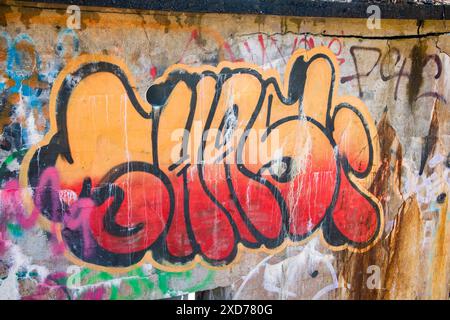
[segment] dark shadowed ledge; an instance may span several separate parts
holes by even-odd
[[[447,20],[450,16],[450,5],[448,0],[398,0],[394,1],[390,0],[375,1],[371,0],[318,0],[314,1],[308,0],[96,0],[40,0],[35,2],[85,6],[108,7],[130,9],[183,12],[212,13],[247,14],[256,14],[292,16],[327,17],[362,18],[368,18],[367,8],[371,5],[378,5],[381,11],[381,18],[386,19]]]

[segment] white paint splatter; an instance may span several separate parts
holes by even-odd
[[[9,269],[8,276],[4,280],[0,282],[0,300],[18,300],[21,298],[18,284],[17,273],[21,267],[26,266],[30,264],[30,258],[24,255],[18,245],[12,245],[9,249],[10,259],[12,264]]]

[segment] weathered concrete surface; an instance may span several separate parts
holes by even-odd
[[[227,286],[227,297],[239,299],[449,299],[449,236],[448,188],[450,160],[449,143],[449,21],[413,21],[382,20],[381,29],[369,30],[363,19],[293,18],[289,17],[177,14],[94,8],[82,8],[80,30],[68,30],[66,8],[59,6],[9,3],[0,6],[1,40],[0,177],[0,299],[155,299]],[[340,247],[332,235],[325,240],[316,234],[295,245],[281,246],[270,252],[254,250],[213,267],[198,257],[177,262],[151,259],[130,263],[125,269],[105,264],[104,256],[83,252],[75,259],[77,242],[88,249],[89,235],[113,251],[121,246],[92,229],[96,222],[87,217],[87,239],[81,231],[70,236],[76,240],[70,249],[61,227],[77,230],[86,224],[65,220],[55,221],[52,214],[65,210],[44,205],[55,193],[45,191],[54,176],[40,187],[32,183],[32,157],[52,134],[56,115],[54,107],[64,74],[80,65],[80,56],[90,54],[86,61],[113,59],[128,69],[142,106],[149,88],[167,78],[166,70],[176,64],[188,74],[200,71],[188,67],[215,66],[226,60],[268,75],[273,68],[284,78],[287,64],[298,49],[313,50],[308,54],[323,53],[332,56],[341,73],[333,73],[323,64],[310,65],[305,92],[305,112],[319,121],[326,115],[317,108],[329,93],[326,86],[334,74],[339,89],[331,97],[351,103],[363,116],[351,119],[351,112],[336,115],[334,133],[340,159],[369,166],[369,174],[358,179],[350,172],[350,180],[359,183],[355,189],[372,203],[359,211],[379,211],[380,232],[360,250]],[[86,110],[74,109],[78,104],[69,104],[69,132],[71,146],[79,145],[79,155],[91,154],[102,159],[98,166],[85,162],[78,167],[70,166],[66,160],[58,160],[54,166],[62,185],[56,194],[62,204],[80,203],[82,188],[72,190],[63,184],[86,169],[93,178],[109,165],[108,161],[124,152],[133,160],[140,159],[136,149],[150,159],[155,152],[140,145],[149,137],[133,139],[149,125],[126,110],[127,102],[110,101],[118,105],[121,111],[108,113],[113,123],[133,125],[133,130],[117,132],[117,140],[110,142],[108,134],[102,134],[104,120],[94,105],[123,89],[107,76],[79,84],[80,99],[93,97]],[[191,92],[179,84],[171,102],[162,114],[159,130],[184,128]],[[225,98],[248,102],[239,106],[239,116],[254,108],[260,89],[254,80],[233,76],[237,89],[224,86]],[[294,138],[311,157],[308,161],[314,163],[322,156],[334,159],[326,144],[315,145],[323,136],[293,127],[285,132],[313,138],[316,149],[308,149],[303,138]],[[199,101],[206,101],[203,114],[197,118],[204,126],[215,85],[206,81],[199,88]],[[284,116],[283,105],[273,94],[273,120],[262,120],[262,126]],[[350,201],[343,199],[339,204],[351,203],[343,213],[353,212],[348,222],[360,221],[356,204],[366,200]],[[373,145],[373,162],[370,167],[364,159],[369,144]],[[310,181],[304,189],[295,189],[294,198],[299,199],[312,188]],[[317,194],[324,196],[335,183],[322,183]],[[214,170],[213,185],[227,179]],[[162,196],[152,196],[154,203],[163,198],[159,212],[168,200]],[[95,143],[89,144],[89,132],[97,132]],[[366,137],[363,129],[354,123],[363,123],[370,134]],[[264,201],[263,190],[259,196],[246,200]],[[213,239],[212,252],[223,243]],[[247,189],[240,189],[236,196],[244,195]],[[165,140],[158,140],[158,145],[167,146]],[[36,200],[40,188],[45,192]],[[218,102],[218,111],[226,102]]]

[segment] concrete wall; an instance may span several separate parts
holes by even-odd
[[[156,299],[224,287],[228,299],[449,299],[449,228],[448,222],[450,61],[449,21],[382,20],[380,29],[368,29],[365,19],[311,18],[242,15],[192,14],[93,8],[82,8],[79,30],[64,6],[9,3],[0,5],[0,133],[0,299]]]

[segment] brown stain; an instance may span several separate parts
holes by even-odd
[[[7,20],[6,15],[12,11],[11,7],[7,5],[3,5],[3,3],[0,7],[0,25],[4,27],[8,26],[7,25]]]
[[[0,41],[0,70],[4,70],[6,65],[7,58],[8,52],[8,46],[7,42],[5,38],[2,38]]]
[[[3,133],[4,127],[10,124],[11,122],[12,109],[12,104],[10,103],[5,103],[5,105],[4,106],[0,108],[0,134]]]
[[[395,220],[393,229],[389,237],[389,255],[384,283],[386,290],[383,292],[382,299],[417,299],[421,297],[421,290],[424,278],[423,271],[425,269],[423,255],[421,251],[421,246],[423,234],[423,222],[418,202],[414,197],[410,197],[403,204]]]
[[[280,30],[282,34],[285,34],[288,30],[287,19],[286,17],[282,17],[280,20]]]
[[[440,103],[438,99],[436,99],[430,124],[428,135],[424,139],[422,147],[419,175],[422,175],[425,168],[426,163],[430,155],[434,153],[438,141],[439,125],[438,113],[439,111]]]
[[[262,27],[260,26],[265,24],[266,16],[264,15],[256,15],[254,21],[255,24],[258,24],[258,28],[259,32],[261,28]]]
[[[10,96],[8,96],[4,93],[0,100],[0,133],[3,132],[3,128],[7,125],[11,123],[11,119],[10,118],[12,114],[12,106],[10,102]],[[9,78],[5,70],[4,66],[0,71],[0,75],[4,80],[5,88],[10,88],[15,85],[15,81]],[[0,65],[6,66],[7,56],[7,52],[6,43],[7,42],[3,41],[0,51]],[[18,98],[16,94],[14,98]]]
[[[32,19],[41,15],[41,14],[43,10],[44,9],[36,8],[18,7],[18,11],[20,14],[20,18],[21,22],[25,25],[26,28],[29,28],[32,23]]]
[[[368,251],[364,253],[360,253],[342,252],[338,253],[337,260],[341,269],[340,278],[351,286],[341,292],[346,298],[353,300],[368,300],[381,299],[385,293],[386,289],[383,279],[387,269],[389,257],[391,250],[388,242],[385,238]],[[390,123],[387,109],[385,109],[377,127],[378,140],[380,145],[379,151],[380,165],[369,189],[371,193],[379,199],[386,213],[387,211],[387,199],[392,193],[389,187],[393,184],[397,185],[400,191],[401,183],[402,147],[399,141],[395,130]],[[368,266],[375,265],[380,268],[381,283],[381,287],[373,289],[367,286],[367,282],[372,273],[368,272]],[[390,169],[393,162],[394,168]]]
[[[423,69],[425,65],[426,57],[427,46],[423,41],[419,40],[418,44],[414,45],[412,49],[410,54],[410,58],[412,62],[411,64],[411,68],[409,80],[407,85],[408,97],[408,103],[412,106],[414,102],[423,83]]]
[[[137,64],[141,54],[140,50],[135,50],[131,55],[131,61],[133,64]]]
[[[164,32],[167,33],[168,33],[171,24],[171,20],[169,18],[169,13],[163,14],[165,13],[158,13],[153,15],[154,20],[159,24],[163,26],[164,26]]]
[[[346,252],[339,252],[336,257],[341,283],[349,283],[348,287],[340,292],[342,298],[354,300],[393,299],[416,299],[423,298],[426,293],[424,271],[428,270],[423,258],[422,244],[424,225],[419,205],[415,198],[411,197],[402,203],[398,212],[395,216],[392,230],[378,243],[369,251],[361,254]],[[380,144],[380,153],[381,165],[370,188],[371,192],[380,200],[384,207],[387,205],[388,196],[393,197],[392,185],[396,185],[401,190],[402,147],[398,140],[396,133],[389,120],[386,109],[377,127]],[[447,280],[445,272],[447,265],[446,244],[445,219],[442,214],[435,248],[434,270],[432,283],[434,296],[442,298],[447,291]],[[381,279],[381,288],[369,288],[367,283],[371,274],[367,268],[372,265],[379,266]],[[446,207],[441,210],[446,213]],[[390,165],[395,162],[394,167]]]
[[[381,298],[383,291],[383,286],[378,289],[368,289],[367,282],[371,274],[367,271],[369,266],[374,265],[378,266],[380,269],[381,282],[386,270],[386,261],[388,256],[388,252],[381,241],[368,251],[363,253],[339,252],[336,259],[338,263],[338,269],[340,268],[339,278],[350,285],[340,293],[342,296],[338,298],[343,298],[351,300],[376,300]]]
[[[296,25],[297,27],[297,33],[300,33],[301,25],[303,21],[302,19],[295,17],[294,18],[290,18],[290,21]]]
[[[0,109],[0,133],[2,132],[4,127],[9,124],[11,123],[12,108],[13,104],[18,102],[19,101],[19,97],[16,93],[7,97],[1,98],[6,100],[2,101],[3,105]],[[10,87],[14,85],[14,81],[10,80],[8,80],[7,88],[8,87]]]
[[[47,89],[49,86],[49,84],[40,80],[39,81],[38,75],[37,73],[33,73],[33,74],[30,78],[23,81],[23,85],[27,85],[35,89],[37,88],[42,89]]]
[[[391,176],[391,172],[390,168],[392,152],[393,150],[395,153],[395,174],[396,184],[401,191],[401,169],[403,160],[402,153],[402,147],[398,140],[395,129],[392,126],[389,120],[387,109],[385,109],[377,128],[380,146],[380,155],[381,165],[377,171],[374,179],[369,189],[369,191],[377,197],[384,207],[389,191],[389,184]]]
[[[182,13],[178,13],[174,12],[173,14],[172,12],[172,17],[175,18],[175,22],[177,23],[178,27],[182,28],[183,26],[182,19],[181,19],[184,14]]]
[[[100,22],[100,16],[98,13],[90,11],[86,12],[81,11],[80,22],[81,20],[81,29],[83,30],[87,28],[89,26],[94,26]]]
[[[446,241],[447,236],[446,235],[448,203],[448,195],[441,207],[438,227],[436,233],[433,246],[432,275],[431,292],[431,299],[448,299],[449,289],[448,285],[449,277],[447,272],[448,264],[447,266],[448,258],[448,250],[447,246],[450,244]]]
[[[188,26],[198,26],[201,22],[203,15],[204,14],[196,14],[188,13],[190,14],[186,14],[185,17],[184,24]]]
[[[195,38],[196,44],[200,47],[204,47],[206,44],[206,40],[202,35],[202,22],[203,14],[187,14],[184,23],[188,26],[192,27],[194,26],[198,28],[198,37]]]
[[[99,12],[100,19],[97,24],[89,19],[85,19],[84,23],[89,27],[106,28],[110,29],[113,32],[118,29],[130,29],[141,28],[143,24],[142,17],[137,14],[125,14]],[[204,14],[195,15],[197,20],[186,16],[189,14],[181,14],[190,25],[178,24],[173,23],[171,24],[163,20],[163,24],[157,21],[146,21],[145,27],[154,30],[169,30],[176,32],[192,32],[194,29],[200,31],[198,26],[194,26],[195,22],[201,20]],[[45,25],[58,26],[65,26],[66,22],[66,16],[61,14],[59,10],[47,10],[44,14],[33,18],[33,23]],[[201,35],[206,35],[212,39],[220,48],[225,42],[225,41],[221,33],[214,29],[207,26],[201,26]],[[20,19],[20,13],[14,11],[9,18],[12,21]],[[162,13],[158,16],[164,15],[168,19],[173,16],[171,13]],[[153,14],[149,16],[154,18],[158,14]]]
[[[13,93],[7,96],[6,100],[8,104],[12,105],[16,104],[20,102],[20,94],[16,92],[17,93]]]
[[[417,249],[420,245],[423,233],[423,224],[419,207],[415,198],[409,198],[402,206],[399,213],[396,217],[393,229],[389,236],[382,240],[366,253],[361,254],[342,252],[337,258],[338,264],[343,266],[339,277],[351,285],[344,292],[347,299],[358,300],[391,299],[415,299],[421,297],[420,289],[422,285],[423,273],[423,261],[421,252]],[[370,289],[366,284],[371,274],[366,271],[371,264],[380,267],[381,288]]]

